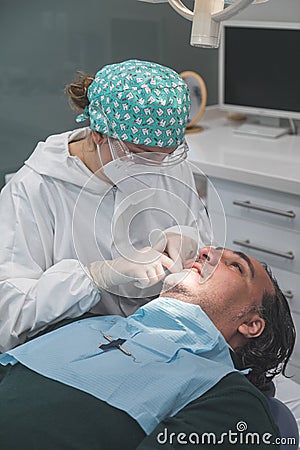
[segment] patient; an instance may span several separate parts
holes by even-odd
[[[166,276],[162,296],[142,307],[131,317],[105,316],[80,320],[27,343],[1,356],[0,375],[0,448],[6,450],[24,449],[62,450],[77,449],[88,450],[129,449],[150,450],[163,447],[168,449],[187,448],[214,448],[212,444],[235,449],[256,448],[265,449],[271,443],[274,448],[280,448],[275,441],[279,434],[268,407],[265,396],[254,385],[263,390],[276,374],[284,371],[295,342],[295,331],[287,302],[274,279],[258,261],[242,253],[207,247],[202,249],[192,268]],[[252,368],[249,373],[240,369]]]

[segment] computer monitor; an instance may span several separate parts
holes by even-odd
[[[221,46],[219,52],[219,103],[222,108],[232,112],[250,114],[261,116],[295,119],[300,119],[300,23],[232,21],[223,23],[222,30]]]

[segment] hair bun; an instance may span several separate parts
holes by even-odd
[[[66,85],[65,91],[68,97],[72,107],[76,110],[83,111],[85,107],[89,105],[89,101],[87,96],[88,92],[88,88],[93,81],[94,77],[90,75],[83,73],[79,72],[77,80]]]

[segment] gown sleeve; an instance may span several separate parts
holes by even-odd
[[[0,353],[16,346],[43,329],[48,325],[65,318],[76,317],[91,309],[100,299],[99,291],[80,262],[75,259],[63,259],[53,265],[52,259],[53,251],[53,219],[49,210],[46,199],[39,195],[34,200],[30,199],[21,185],[12,181],[1,191],[0,204],[0,302]]]

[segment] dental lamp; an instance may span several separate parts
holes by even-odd
[[[257,4],[265,2],[269,0],[229,0],[224,2],[224,0],[194,0],[194,10],[192,11],[184,5],[184,3],[180,0],[138,0],[150,3],[161,3],[168,2],[173,9],[182,16],[192,22],[192,27],[190,44],[195,47],[216,48],[219,46],[220,34],[220,22],[232,17],[252,3]],[[224,3],[229,5],[224,10]]]

